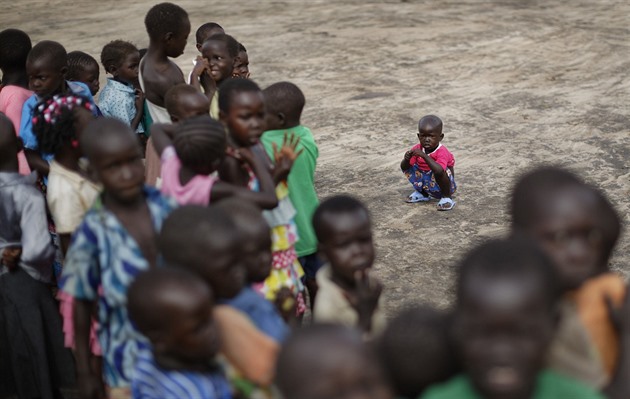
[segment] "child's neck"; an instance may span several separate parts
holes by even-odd
[[[118,82],[124,85],[129,86],[133,86],[133,83],[125,81],[117,77],[114,77],[113,79]]]
[[[7,86],[11,85],[18,86],[23,88],[28,89],[28,78],[25,70],[15,70],[14,71],[6,70],[3,71],[2,84],[3,86]]]
[[[114,196],[105,191],[103,193],[103,202],[104,206],[116,215],[131,214],[135,213],[142,209],[146,205],[145,198],[143,194],[138,195],[137,197],[132,200],[126,201],[121,201]]]
[[[155,62],[161,63],[165,63],[169,61],[168,57],[164,48],[164,47],[159,44],[151,40],[145,56],[149,59]]]
[[[349,282],[337,275],[333,272],[332,275],[331,280],[337,285],[344,291],[349,292],[354,292],[356,289],[356,284],[353,282]]]

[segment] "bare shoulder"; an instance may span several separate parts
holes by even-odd
[[[162,106],[166,92],[175,84],[185,83],[183,73],[179,67],[173,62],[169,60],[165,62],[158,62],[148,59],[143,63],[142,76],[144,84],[145,93],[149,101],[158,105]]]

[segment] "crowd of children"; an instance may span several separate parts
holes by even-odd
[[[295,84],[280,81],[262,90],[250,77],[247,49],[215,22],[204,23],[195,33],[198,56],[187,79],[172,59],[182,55],[192,27],[186,11],[173,3],[159,3],[146,12],[145,23],[149,44],[146,52],[121,39],[105,42],[99,59],[109,78],[100,91],[98,61],[82,51],[68,52],[59,42],[44,40],[32,46],[29,35],[15,28],[0,31],[0,384],[0,398],[264,398],[309,399],[347,398],[510,399],[595,398],[626,399],[630,398],[630,292],[622,278],[608,270],[608,262],[621,231],[621,220],[603,193],[562,168],[540,167],[520,177],[511,195],[512,234],[474,247],[459,263],[455,305],[446,311],[424,306],[407,309],[387,321],[382,284],[372,273],[375,256],[371,218],[365,204],[350,195],[336,195],[319,204],[314,179],[319,152],[312,132],[300,122],[306,98]],[[418,144],[406,152],[399,166],[414,189],[407,202],[437,201],[438,211],[453,210],[455,187],[454,155],[443,145],[442,119],[429,114],[419,119]],[[312,320],[303,320],[310,306]]]

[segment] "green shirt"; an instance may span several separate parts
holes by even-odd
[[[293,132],[300,140],[297,150],[305,149],[296,160],[288,177],[289,196],[297,213],[295,219],[298,231],[299,239],[295,246],[298,257],[314,254],[317,250],[317,240],[312,225],[312,216],[319,203],[314,184],[314,176],[319,152],[311,131],[306,127],[300,125],[289,129],[267,131],[262,135],[261,140],[269,156],[273,160],[273,150],[272,143],[276,143],[279,149],[282,144],[285,132],[289,135]]]
[[[550,370],[544,370],[539,374],[538,379],[537,386],[532,399],[604,399],[604,396],[578,381],[562,375]],[[440,385],[435,385],[428,389],[420,398],[424,399],[483,399],[483,397],[475,391],[468,377],[464,375],[460,375]]]

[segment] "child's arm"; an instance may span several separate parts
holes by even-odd
[[[617,363],[617,367],[610,383],[602,392],[610,399],[626,399],[630,397],[630,368],[630,283],[626,288],[625,298],[621,308],[616,308],[609,299],[608,302],[609,311],[614,324],[618,327],[619,335],[619,355]]]
[[[285,131],[282,145],[279,149],[275,142],[272,142],[274,162],[273,178],[276,185],[281,182],[286,180],[296,159],[300,156],[304,149],[297,151],[296,150],[300,142],[300,138],[293,133],[289,137]]]
[[[198,56],[194,67],[191,73],[190,78],[190,85],[196,88],[201,92],[205,93],[210,102],[212,101],[217,89],[216,83],[207,72],[209,69],[208,61],[202,57]]]
[[[275,185],[271,175],[262,161],[258,157],[254,156],[248,148],[241,148],[240,153],[243,160],[249,164],[259,181],[260,187],[260,192],[274,197],[275,205],[270,209],[277,207],[277,198],[275,192]]]
[[[400,167],[402,171],[406,171],[407,170],[411,167],[410,162],[410,160],[413,155],[412,156],[412,151],[407,151],[404,156],[403,160],[401,162]]]
[[[91,314],[94,306],[94,301],[75,299],[74,304],[73,318],[75,331],[75,354],[77,365],[78,388],[80,397],[92,399],[105,399],[105,393],[102,378],[91,368],[89,343],[90,337]]]
[[[442,177],[446,172],[444,167],[438,163],[421,149],[418,149],[411,152],[411,156],[416,156],[422,158],[427,164],[435,176],[436,180]]]
[[[134,132],[136,131],[143,118],[144,104],[145,96],[143,92],[139,89],[135,89],[135,108],[136,112],[134,117],[131,121],[131,127]]]
[[[161,156],[163,151],[168,147],[172,145],[172,138],[175,131],[176,125],[170,124],[155,123],[151,127],[151,132],[152,142],[155,149],[157,153]]]
[[[344,294],[351,305],[356,311],[358,315],[358,323],[357,327],[368,334],[372,331],[372,319],[377,308],[382,291],[382,284],[377,280],[370,276],[367,270],[355,272],[355,278],[356,288],[354,292],[347,292]]]

